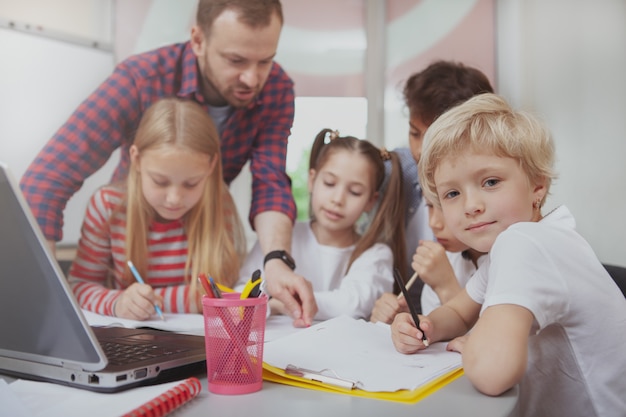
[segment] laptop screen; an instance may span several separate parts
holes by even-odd
[[[96,346],[95,337],[81,321],[76,302],[70,300],[73,296],[55,261],[50,262],[43,238],[37,227],[29,210],[15,182],[8,173],[6,167],[0,163],[0,293],[2,297],[0,304],[0,356],[54,364],[60,364],[66,362],[81,362],[83,368],[101,369],[104,365]]]

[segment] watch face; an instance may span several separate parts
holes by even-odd
[[[285,251],[284,250],[282,255],[283,259],[290,267],[295,268],[295,262],[289,253]]]

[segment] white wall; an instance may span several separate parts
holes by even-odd
[[[547,209],[565,203],[577,218],[579,232],[589,240],[602,262],[626,266],[626,193],[626,162],[626,40],[626,2],[619,0],[495,0],[498,8],[498,71],[497,90],[515,105],[534,112],[545,120],[553,132],[557,146],[557,167],[560,177],[553,188]],[[108,53],[0,28],[0,160],[8,161],[16,176],[20,176],[40,148],[84,97],[112,71],[113,59]],[[64,229],[67,241],[76,240],[86,199],[96,185],[105,183],[112,168],[108,167],[91,178],[76,197],[70,201],[65,217],[69,224]],[[4,16],[6,4],[17,4],[6,0],[0,0],[0,17]],[[93,0],[97,6],[104,0]]]
[[[577,220],[578,231],[591,243],[601,261],[626,266],[626,27],[626,2],[618,0],[498,0],[498,91],[517,106],[533,112],[543,118],[553,133],[557,150],[557,170],[559,175],[547,204],[547,210],[563,203],[572,211]]]
[[[88,94],[96,88],[113,70],[112,53],[13,30],[0,28],[0,54],[3,58],[0,64],[0,159],[8,164],[14,176],[19,179],[41,148]],[[78,240],[81,221],[89,197],[97,187],[109,181],[118,153],[115,154],[104,168],[86,181],[83,187],[69,202],[65,212],[64,243],[74,243]]]

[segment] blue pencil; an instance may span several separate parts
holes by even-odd
[[[137,281],[141,284],[145,284],[145,283],[143,279],[135,267],[131,260],[128,260],[127,263],[129,267],[131,272]],[[165,319],[163,313],[161,309],[158,305],[154,305],[154,307],[161,320],[165,321]]]

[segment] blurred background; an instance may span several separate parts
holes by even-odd
[[[296,82],[296,116],[289,142],[288,163],[301,218],[307,218],[308,196],[306,181],[309,148],[316,133],[326,127],[340,130],[341,134],[366,138],[389,149],[408,144],[408,112],[404,107],[401,92],[404,80],[436,59],[451,59],[479,68],[490,78],[495,89],[516,107],[535,113],[547,123],[556,139],[558,179],[547,202],[546,211],[565,203],[576,217],[579,231],[591,244],[602,262],[626,266],[626,162],[626,2],[621,0],[282,0],[285,22],[276,59]],[[195,18],[196,0],[0,0],[0,160],[8,163],[18,180],[40,149],[83,99],[92,92],[124,57],[169,43],[187,41]],[[108,181],[120,155],[114,154],[107,164],[87,181],[66,207],[63,247],[76,244],[86,202],[95,189]],[[246,226],[250,194],[250,174],[245,170],[231,186]],[[251,244],[255,234],[248,229]]]

